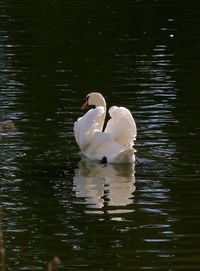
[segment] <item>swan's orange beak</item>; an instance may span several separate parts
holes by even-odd
[[[81,111],[82,110],[88,107],[89,103],[88,105],[88,100],[86,98],[86,100],[81,107]]]

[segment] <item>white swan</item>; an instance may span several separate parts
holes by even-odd
[[[104,98],[101,94],[96,92],[91,92],[93,93],[88,94],[83,105],[81,109],[85,108],[89,105],[93,105],[96,107],[90,110],[82,117],[77,120],[74,124],[74,132],[76,141],[80,148],[82,153],[87,157],[93,160],[98,160],[109,163],[135,163],[135,150],[133,149],[134,141],[136,137],[137,133],[136,125],[134,120],[130,112],[127,108],[123,107],[119,107],[113,106],[109,109],[109,113],[111,118],[108,122],[103,132],[103,130],[106,113],[106,103]]]

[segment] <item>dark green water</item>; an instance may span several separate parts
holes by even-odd
[[[40,0],[0,0],[0,122],[11,119],[15,124],[15,130],[4,129],[0,132],[0,204],[3,211],[3,228],[6,253],[6,270],[47,270],[47,263],[55,254],[62,260],[61,270],[89,270],[93,271],[116,270],[188,270],[200,270],[200,105],[200,1],[163,1],[140,1]],[[101,91],[106,97],[108,106],[119,105],[128,107],[132,112],[138,127],[138,135],[136,147],[141,164],[133,168],[129,166],[105,166],[82,160],[73,136],[73,122],[84,113],[79,110],[84,96],[92,90]]]

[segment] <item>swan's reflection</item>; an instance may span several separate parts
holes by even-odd
[[[133,203],[133,193],[135,190],[135,186],[134,165],[117,165],[109,164],[105,165],[94,161],[89,160],[84,158],[78,163],[78,167],[75,171],[74,182],[74,188],[77,198],[81,198],[84,202],[89,208],[101,209],[106,206],[118,207],[127,206]],[[116,208],[114,209],[108,210],[108,212],[117,212]],[[124,208],[119,210],[125,212]],[[132,211],[130,209],[125,211]]]

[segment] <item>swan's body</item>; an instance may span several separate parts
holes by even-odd
[[[99,93],[94,92],[87,95],[86,100],[82,108],[82,109],[89,105],[95,105],[95,108],[90,110],[82,117],[77,120],[74,124],[74,132],[76,141],[80,148],[82,153],[89,158],[93,160],[100,160],[105,159],[109,163],[135,163],[135,156],[133,147],[134,143],[137,133],[136,125],[134,120],[130,112],[127,108],[123,107],[118,107],[114,106],[109,109],[109,113],[111,118],[108,122],[103,132],[103,128],[106,114],[106,103],[104,97]]]

